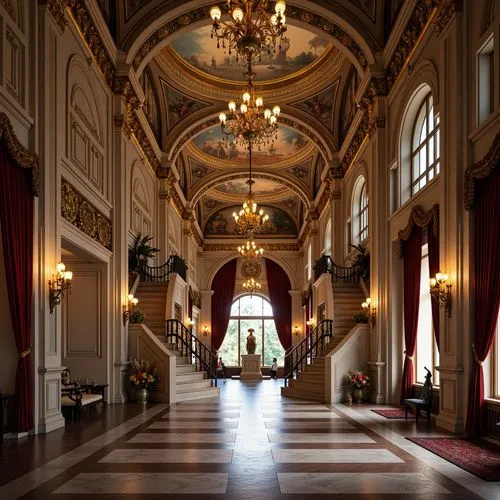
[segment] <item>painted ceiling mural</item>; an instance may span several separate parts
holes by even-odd
[[[252,192],[256,195],[274,195],[282,193],[287,189],[281,184],[272,180],[258,178],[253,180]],[[249,187],[246,179],[238,179],[236,180],[227,181],[217,186],[214,190],[216,193],[242,195],[248,193]]]
[[[311,64],[332,47],[327,39],[308,30],[288,25],[286,34],[283,40],[281,51],[277,48],[275,53],[263,55],[261,61],[254,66],[257,76],[256,81],[275,80],[290,75],[305,68]],[[210,38],[211,24],[187,33],[173,42],[171,46],[183,59],[196,68],[212,76],[228,80],[237,81],[244,80],[243,75],[245,71],[242,60],[236,61],[235,55],[229,56],[222,48],[218,49],[216,40]]]
[[[269,220],[264,229],[258,236],[289,237],[297,237],[298,232],[296,224],[288,214],[283,210],[277,207],[263,205],[262,207],[269,216]],[[227,206],[213,214],[208,220],[204,228],[204,235],[210,237],[221,236],[219,237],[235,236],[242,237],[237,232],[233,216],[233,212],[237,212],[241,209],[241,205]]]
[[[278,138],[275,142],[274,147],[266,150],[257,151],[253,151],[253,165],[270,165],[281,161],[301,152],[304,148],[310,144],[310,140],[294,129],[281,125],[278,131]],[[214,158],[244,165],[248,165],[248,151],[243,147],[237,146],[233,143],[227,144],[223,139],[222,132],[220,126],[216,125],[206,130],[191,140],[195,146],[204,153]]]
[[[167,127],[169,131],[182,120],[191,114],[209,105],[208,103],[198,100],[179,91],[170,85],[165,80],[160,79],[167,112]]]

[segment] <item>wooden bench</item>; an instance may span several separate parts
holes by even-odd
[[[424,384],[420,393],[414,398],[408,398],[404,400],[405,408],[405,419],[407,419],[408,412],[409,408],[414,409],[416,414],[416,419],[417,423],[420,415],[420,410],[423,409],[426,413],[428,422],[430,421],[432,406],[433,388],[431,380],[432,376],[429,370],[425,366],[424,368],[427,372]]]
[[[103,397],[103,393],[98,394],[92,393],[88,386],[81,387],[77,380],[71,381],[70,369],[65,369],[62,373],[61,380],[62,384],[61,393],[61,408],[63,413],[70,413],[72,420],[77,420],[80,416],[81,410],[86,407],[92,410],[99,403],[104,403]]]

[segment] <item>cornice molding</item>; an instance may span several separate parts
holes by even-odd
[[[263,247],[265,251],[285,251],[289,252],[294,251],[299,251],[299,246],[295,243],[264,243],[260,242],[259,245]],[[214,251],[232,251],[236,252],[241,241],[240,243],[205,243],[203,246],[203,252]]]

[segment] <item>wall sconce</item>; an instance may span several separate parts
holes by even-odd
[[[208,325],[205,325],[202,330],[202,335],[204,336],[208,336],[209,332],[209,328]]]
[[[295,324],[293,332],[294,335],[299,336],[300,334],[300,330],[297,324],[296,326]]]
[[[127,297],[127,305],[123,305],[123,321],[124,327],[126,324],[128,320],[129,322],[133,307],[137,305],[138,301],[137,297],[136,299],[131,293]]]
[[[312,316],[307,322],[306,320],[306,324],[310,329],[314,328],[315,324],[315,320]]]
[[[56,305],[59,305],[64,297],[65,292],[71,290],[72,271],[65,271],[65,263],[59,262],[56,267],[57,271],[57,275],[52,279],[54,280],[49,280],[49,301],[50,313],[52,313]]]
[[[186,324],[187,328],[191,330],[195,322],[190,318],[188,317],[186,320]]]
[[[376,308],[372,306],[372,299],[370,298],[366,298],[362,305],[363,310],[367,313],[369,319],[372,325],[375,325],[376,317]]]
[[[432,298],[436,301],[440,308],[444,308],[447,312],[449,317],[451,317],[451,290],[452,284],[448,283],[448,275],[445,273],[437,272],[434,278],[429,279],[430,294]]]

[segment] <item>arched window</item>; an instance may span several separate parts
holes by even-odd
[[[367,195],[366,182],[364,177],[360,176],[356,182],[353,192],[351,214],[352,212],[351,223],[352,236],[351,240],[353,244],[358,244],[363,242],[368,236],[368,199]]]
[[[324,242],[324,255],[332,256],[331,255],[331,248],[332,244],[331,237],[331,225],[332,223],[331,218],[329,218],[325,229]]]
[[[439,174],[440,167],[439,154],[439,116],[435,116],[434,111],[432,94],[428,92],[417,113],[416,119],[414,123],[411,144],[411,195],[414,195],[436,176]]]
[[[271,366],[273,357],[277,358],[279,367],[284,365],[284,350],[277,335],[271,304],[267,299],[256,295],[250,296],[245,294],[233,302],[228,327],[224,341],[218,352],[226,366],[240,366],[241,355],[246,353],[246,339],[249,328],[253,328],[257,341],[256,354],[262,354],[263,365]]]

